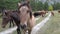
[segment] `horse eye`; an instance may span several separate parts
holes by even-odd
[[[28,14],[30,11],[27,11]]]

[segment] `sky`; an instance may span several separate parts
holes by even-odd
[[[59,2],[60,2],[60,0],[49,0],[49,4],[48,2],[49,6],[50,4],[54,4],[54,1]],[[44,2],[43,3],[47,1],[48,0],[38,0],[40,1]]]
[[[60,2],[60,0],[49,0],[52,1]],[[45,2],[47,0],[40,0]]]

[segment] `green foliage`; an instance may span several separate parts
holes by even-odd
[[[60,3],[58,2],[53,4],[54,10],[56,10],[60,9]]]
[[[32,10],[36,11],[44,9],[42,10],[51,10],[49,11],[60,9],[60,3],[57,2],[56,4],[56,2],[50,6],[48,6],[48,2],[47,1],[44,3],[38,0],[30,0],[30,4],[32,8]],[[20,1],[24,1],[22,0],[0,0],[0,9],[1,11],[4,7],[8,9],[17,9],[17,3]]]
[[[3,8],[4,7],[8,9],[16,9],[17,8],[17,4],[19,0],[0,0],[0,8]]]
[[[41,10],[43,9],[43,3],[41,1],[35,2],[37,1],[31,1],[31,6],[34,11]]]
[[[52,11],[53,10],[53,6],[51,4],[48,8],[49,11]]]
[[[48,10],[48,3],[47,0],[44,4],[43,7],[44,5],[43,9],[44,7],[44,10]]]

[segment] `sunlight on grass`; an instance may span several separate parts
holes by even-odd
[[[38,34],[60,34],[60,14],[56,12],[54,12],[55,14],[55,16],[51,16],[50,20],[38,31]],[[58,32],[57,33],[57,31],[58,31]]]
[[[40,23],[42,20],[48,16],[48,13],[47,15],[43,16],[45,17],[39,16],[40,17],[36,22],[36,24]],[[37,18],[38,18],[38,17],[37,16]]]
[[[40,18],[36,21],[36,25],[37,24],[42,21],[42,20],[48,16],[48,15],[48,14],[44,16],[46,17],[39,16],[36,18]],[[18,33],[16,32],[16,31],[12,33],[14,34]]]
[[[0,16],[0,32],[4,31],[5,30],[9,29],[9,22],[6,26],[6,28],[2,28],[1,26],[2,22],[2,18]],[[47,15],[48,17],[48,13],[45,17],[39,16],[39,18],[36,22],[37,25],[40,21],[42,21]],[[13,34],[17,34],[16,30],[14,33],[13,31]],[[37,18],[38,18],[38,17],[37,16]]]

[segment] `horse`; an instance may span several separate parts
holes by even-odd
[[[31,11],[29,10],[31,10],[28,6],[28,4],[24,3],[25,4],[20,4],[22,5],[18,4],[20,5],[17,12],[13,12],[11,11],[5,12],[6,18],[6,19],[3,19],[2,23],[2,27],[5,27],[11,18],[15,21],[14,22],[17,26],[17,34],[21,34],[21,32],[20,27],[24,32],[24,34],[25,34],[28,29],[28,34],[30,34],[33,26],[34,26],[35,22],[34,16],[33,15]],[[7,19],[7,18],[8,18],[9,19]],[[4,25],[4,23],[5,23],[5,24]]]
[[[60,11],[57,12],[60,13]]]
[[[26,2],[26,3],[21,4],[20,2],[18,5],[19,6],[18,10],[20,13],[20,23],[21,27],[24,32],[24,34],[26,34],[27,29],[28,30],[28,34],[31,34],[32,27],[34,26],[35,22],[34,15],[32,13],[31,9],[29,5],[30,4]]]
[[[47,12],[42,10],[43,11],[34,12],[34,16],[36,17],[41,15],[43,18]]]
[[[9,19],[9,23],[10,21],[9,29],[11,26],[11,22],[13,24],[13,28],[14,26],[13,19],[12,18],[10,19],[6,17],[5,12],[11,11],[15,11],[13,10],[8,10],[4,9],[3,12],[2,17],[3,15],[3,19]]]
[[[22,34],[20,32],[20,27],[19,29],[20,25],[20,20],[18,14],[19,16],[19,12],[15,11],[8,11],[3,13],[5,14],[4,17],[2,19],[2,27],[5,28],[5,27],[9,22],[12,18],[15,24],[16,24],[18,28],[17,29],[17,34]],[[18,32],[19,32],[20,33],[18,33]]]
[[[51,12],[52,16],[54,16],[54,12]]]

